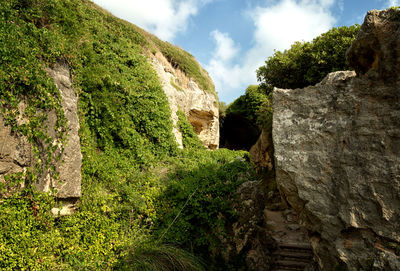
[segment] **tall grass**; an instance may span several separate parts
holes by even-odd
[[[205,271],[204,263],[200,261],[201,260],[192,254],[186,251],[170,245],[147,244],[139,248],[132,249],[124,260],[121,265],[116,267],[120,270],[161,271]]]

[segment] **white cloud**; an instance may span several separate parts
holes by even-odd
[[[228,33],[222,33],[216,29],[215,31],[211,32],[211,37],[215,40],[216,45],[213,56],[209,62],[206,66],[206,70],[210,73],[216,85],[217,90],[222,89],[222,85],[228,88],[236,88],[241,82],[241,76],[242,68],[238,65],[233,65],[233,62],[237,57],[240,50],[239,46],[231,39]]]
[[[212,32],[211,33],[211,37],[212,36],[216,43],[216,49],[214,53],[214,58],[216,58],[220,59],[224,61],[228,61],[230,60],[238,53],[239,49],[234,43],[234,42],[229,36],[227,33],[221,33],[220,31],[216,30]]]
[[[400,1],[398,0],[388,0],[388,7],[397,6],[399,6],[400,5]]]
[[[213,0],[143,0],[94,0],[94,2],[108,10],[115,15],[131,22],[141,27],[154,34],[160,38],[165,40],[172,41],[178,32],[185,31],[189,22],[190,16],[195,16],[200,8],[204,5],[212,1]]]
[[[380,0],[380,2],[383,2],[381,8],[384,9],[389,8],[395,6],[400,6],[400,0]]]
[[[239,96],[248,85],[257,83],[255,72],[257,68],[264,64],[267,57],[273,55],[274,49],[279,50],[288,49],[293,42],[298,41],[308,41],[333,27],[335,20],[330,11],[335,1],[331,0],[283,0],[275,1],[272,5],[265,7],[258,7],[246,12],[254,22],[255,30],[253,34],[254,46],[245,52],[239,52],[238,47],[227,33],[221,33],[215,30],[212,35],[216,43],[216,48],[213,57],[206,66],[214,81],[221,100],[230,102],[232,98]]]

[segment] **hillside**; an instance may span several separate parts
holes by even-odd
[[[166,59],[170,65],[211,95],[216,96],[213,84],[208,75],[190,54],[157,38],[141,29],[111,15],[89,1],[81,0],[53,1],[32,0],[4,1],[0,8],[0,38],[2,42],[0,57],[0,122],[4,139],[0,154],[6,158],[10,138],[23,147],[29,157],[27,164],[11,159],[18,171],[1,165],[0,242],[0,270],[105,270],[131,268],[138,270],[166,270],[165,264],[175,264],[192,271],[202,267],[194,257],[178,248],[188,250],[208,261],[210,268],[223,263],[214,260],[223,249],[222,240],[231,224],[237,219],[232,208],[233,194],[241,183],[255,178],[249,163],[243,157],[246,153],[223,150],[209,151],[205,149],[185,115],[178,112],[177,124],[182,136],[183,150],[179,149],[173,134],[173,126],[169,104],[159,79],[151,63],[157,56]],[[63,183],[58,178],[68,180],[68,172],[60,173],[58,169],[65,166],[64,155],[69,146],[79,143],[82,155],[81,176],[82,187],[74,193],[61,195]],[[65,111],[63,94],[58,89],[61,84],[71,90],[80,98],[75,110],[80,122],[73,127],[79,127],[79,142],[71,143],[70,111]],[[72,216],[53,216],[50,210],[65,211],[66,206],[75,212]],[[177,88],[185,88],[185,82],[177,82]],[[38,189],[51,192],[42,194]],[[248,178],[238,178],[245,173]]]
[[[0,270],[142,270],[146,271],[291,270],[400,270],[400,184],[400,130],[399,84],[400,12],[398,8],[368,12],[363,26],[333,28],[310,42],[295,42],[289,50],[275,52],[256,73],[261,84],[248,86],[244,95],[228,106],[218,108],[219,102],[212,80],[192,55],[178,47],[163,41],[134,25],[119,19],[87,0],[9,0],[0,6]],[[250,150],[250,152],[219,149],[219,122],[223,147]]]

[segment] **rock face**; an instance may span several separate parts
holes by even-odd
[[[64,150],[60,162],[55,162],[56,171],[59,172],[59,178],[55,180],[51,178],[49,172],[44,172],[35,185],[38,190],[48,192],[51,188],[55,188],[57,192],[57,198],[64,199],[79,198],[81,195],[81,164],[82,158],[78,133],[79,127],[79,122],[77,114],[77,103],[78,99],[72,86],[71,78],[69,69],[66,64],[59,63],[52,68],[46,70],[59,90],[62,98],[62,106],[67,122],[67,143],[63,146]],[[25,172],[27,168],[35,165],[36,161],[34,157],[31,145],[25,137],[12,132],[10,127],[5,125],[3,117],[0,114],[0,182],[4,182],[5,176],[14,173]],[[48,135],[55,139],[55,125],[57,120],[56,113],[52,111],[48,113],[48,117],[45,123]],[[42,158],[48,157],[45,148],[46,144],[42,142],[39,155]],[[26,109],[26,103],[22,101],[19,106],[19,111],[22,112]],[[28,120],[21,118],[17,121],[20,125]]]
[[[260,271],[270,271],[273,264],[273,258],[272,253],[277,249],[277,243],[268,232],[264,214],[266,199],[261,182],[257,181],[248,181],[239,186],[237,193],[238,197],[234,205],[234,208],[238,216],[238,221],[233,224],[230,231],[232,235],[232,242],[223,241],[226,249],[224,258],[227,262],[231,259],[239,255],[243,255],[245,259],[247,270]]]
[[[78,107],[78,98],[72,86],[72,82],[69,67],[65,64],[59,63],[52,68],[47,69],[48,74],[53,79],[56,86],[60,91],[62,99],[62,103],[61,103],[67,123],[67,135],[68,139],[63,151],[61,161],[57,166],[57,170],[60,174],[58,182],[52,184],[57,190],[57,198],[79,198],[81,195],[81,171],[82,157],[80,145],[79,130]],[[54,122],[48,126],[50,127],[49,134],[54,133],[54,129],[50,129],[55,125],[55,119],[53,120],[49,117],[49,120]],[[52,116],[54,112],[49,115]]]
[[[348,60],[358,73],[349,71],[332,73],[316,86],[293,90],[275,89],[273,95],[273,135],[277,183],[282,196],[298,213],[302,222],[308,229],[311,235],[311,243],[316,257],[322,270],[331,270],[335,266],[345,266],[350,270],[400,270],[400,259],[398,255],[400,244],[400,86],[399,82],[400,66],[400,11],[391,9],[384,11],[372,11],[368,13],[357,39],[348,52]]]
[[[168,99],[171,111],[171,116],[174,125],[173,132],[178,144],[182,149],[182,135],[177,127],[178,118],[177,111],[180,110],[185,113],[189,121],[192,125],[199,138],[208,149],[217,149],[219,146],[219,116],[218,101],[216,96],[199,88],[197,84],[185,76],[185,74],[178,69],[174,69],[170,63],[158,52],[152,63],[160,79],[164,91]]]
[[[264,130],[262,130],[261,134],[256,143],[252,146],[250,150],[250,154],[255,165],[257,169],[262,169],[273,170],[274,166],[273,159],[273,150],[272,135]]]
[[[26,168],[33,164],[33,155],[31,146],[28,141],[25,137],[17,136],[11,131],[11,127],[5,125],[4,117],[0,114],[0,182],[5,184],[5,176],[8,175],[18,173],[22,173],[26,172]],[[25,103],[21,102],[18,107],[19,111],[23,111],[26,106]],[[9,193],[14,191],[8,191],[5,193],[0,194],[1,197],[8,196]],[[21,188],[25,185],[20,183],[21,187],[13,187],[12,190]],[[23,121],[20,117],[17,121],[19,125]]]

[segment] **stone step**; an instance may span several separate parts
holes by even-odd
[[[279,260],[275,262],[277,266],[294,267],[306,267],[308,263],[308,262],[295,261],[287,260]]]
[[[292,261],[288,260],[279,260],[275,262],[275,266],[278,268],[282,269],[297,270],[304,270],[305,268],[309,263],[309,262]]]
[[[277,245],[279,246],[278,247],[282,249],[288,249],[299,250],[303,250],[312,251],[312,248],[310,244],[306,243],[281,243]]]
[[[308,262],[312,261],[313,255],[312,253],[296,252],[298,251],[292,252],[294,251],[278,251],[274,253],[274,255],[277,260],[282,259],[295,261],[299,261]]]
[[[304,250],[299,250],[283,249],[279,249],[273,253],[275,254],[273,255],[277,256],[294,258],[298,258],[309,259],[314,257],[312,256],[314,256],[312,251]]]

